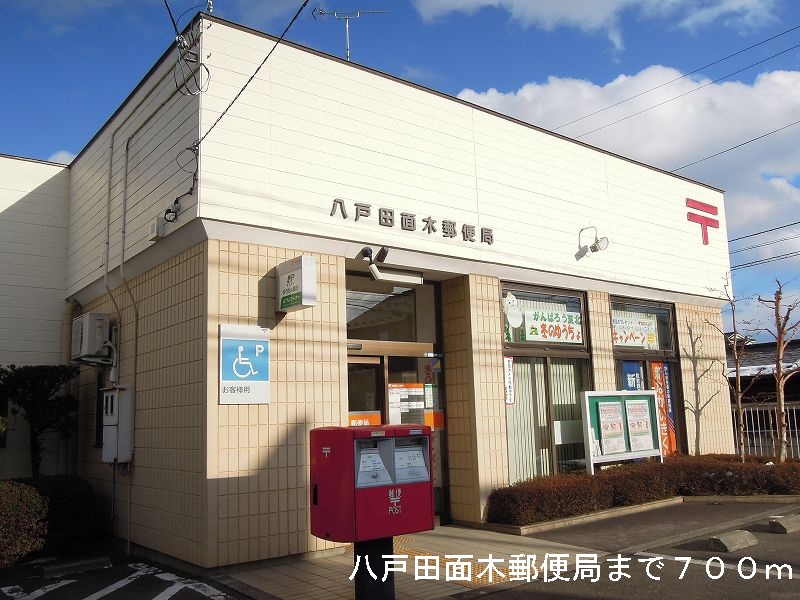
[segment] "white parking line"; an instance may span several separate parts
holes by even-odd
[[[53,590],[73,582],[77,580],[64,580],[45,586],[26,595],[20,586],[12,586],[0,588],[0,590],[6,595],[16,600],[34,600]]]
[[[129,567],[136,569],[136,571],[124,579],[120,580],[93,594],[82,600],[98,600],[127,585],[140,577],[147,575],[155,575],[162,572],[160,569],[141,563],[129,564]]]
[[[171,573],[162,573],[155,576],[163,581],[171,581],[176,582],[157,596],[152,600],[167,600],[173,597],[176,593],[182,589],[187,588],[197,592],[213,600],[230,600],[227,595],[212,587],[204,583],[198,582],[191,579],[182,578]]]

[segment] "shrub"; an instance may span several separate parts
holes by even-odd
[[[40,494],[48,500],[49,509],[47,513],[48,530],[45,547],[47,551],[53,552],[85,548],[96,542],[101,530],[102,518],[100,514],[99,505],[93,489],[88,483],[79,477],[67,475],[41,476],[35,480],[25,480],[28,484],[37,489]]]
[[[611,502],[609,490],[600,483],[598,479],[576,474],[565,474],[534,479],[496,490],[490,495],[487,511],[487,519],[492,522],[514,525],[521,525],[558,518],[570,514],[580,514],[592,512],[607,507]]]
[[[729,455],[708,455],[704,456],[670,456],[663,463],[653,462],[625,464],[603,470],[596,476],[581,474],[560,475],[536,478],[492,491],[487,508],[487,521],[520,526],[548,520],[585,514],[613,507],[634,505],[676,496],[800,494],[800,460],[779,464],[765,464],[763,458],[751,457],[743,464],[738,457]]]
[[[7,568],[33,552],[40,550],[44,545],[47,529],[46,524],[47,502],[33,487],[16,482],[8,481],[0,481],[0,568]]]

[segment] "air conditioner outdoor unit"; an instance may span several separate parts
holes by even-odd
[[[101,313],[86,313],[73,319],[72,326],[71,351],[71,360],[74,361],[101,364],[112,364],[112,359],[110,353],[104,345],[108,340],[109,330],[109,316]]]

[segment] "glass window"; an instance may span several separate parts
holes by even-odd
[[[504,317],[504,338],[506,342],[561,344],[579,346],[584,346],[584,335],[582,313],[582,305],[580,297],[518,290],[505,290],[502,302]]]
[[[626,348],[642,350],[654,350],[671,351],[673,347],[671,319],[671,312],[668,308],[649,305],[642,305],[624,302],[612,302],[612,335],[614,346],[618,348]]]
[[[346,297],[347,335],[349,339],[379,340],[411,342],[416,341],[416,296],[414,287],[403,287],[389,282],[375,281],[369,277],[353,276],[348,275]]]
[[[512,483],[540,476],[585,469],[581,403],[581,393],[589,389],[589,361],[580,359],[543,358],[514,356],[512,370],[513,376],[514,402],[506,407],[509,468],[509,479]]]

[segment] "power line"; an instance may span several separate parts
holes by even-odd
[[[733,254],[750,250],[771,245],[778,243],[795,239],[800,238],[800,234],[796,235],[790,236],[769,241],[739,249],[735,250],[729,252],[729,254]]]
[[[738,148],[773,134],[789,128],[798,124],[800,124],[800,120],[794,122],[779,128],[746,141],[706,157],[672,170],[670,172],[674,173],[676,172],[705,161]]]
[[[700,90],[740,73],[753,67],[768,61],[778,56],[799,48],[800,44],[798,44],[740,69],[699,86],[695,88],[639,111],[597,128],[576,136],[576,140],[619,123],[653,109]]]
[[[173,16],[173,14],[169,5],[168,0],[164,0],[164,3],[169,15],[169,17],[174,29],[176,37],[179,37],[180,35],[176,21]]]
[[[310,0],[305,0],[302,4],[271,49],[244,85],[218,117],[208,130],[204,133],[202,137],[195,142],[194,146],[198,147],[216,126],[242,94],[253,80],[278,46],[283,40],[285,36],[307,5]]]
[[[653,91],[671,84],[705,69],[720,63],[728,59],[748,51],[756,47],[785,35],[795,30],[800,29],[800,24],[778,34],[714,61],[673,79],[627,98],[561,125],[552,130],[557,131],[563,128],[620,105]]]
[[[800,251],[796,251],[772,257],[758,260],[733,266],[731,267],[731,271],[750,267],[777,261],[798,256],[800,256]]]
[[[766,233],[790,227],[796,225],[800,225],[800,220],[792,223],[756,232],[735,238],[728,240],[729,243],[752,237]]]

